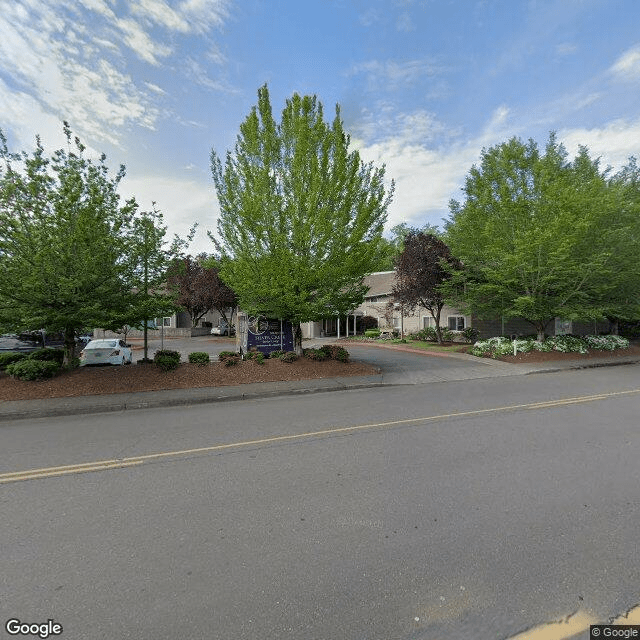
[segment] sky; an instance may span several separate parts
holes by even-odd
[[[605,165],[618,169],[633,155],[640,156],[640,2],[634,0],[123,0],[0,0],[0,126],[13,150],[33,151],[37,133],[48,151],[66,146],[61,123],[66,119],[91,153],[105,153],[113,175],[122,163],[128,172],[120,187],[123,197],[135,196],[142,210],[149,210],[155,201],[171,232],[184,236],[195,221],[199,226],[190,253],[213,252],[206,230],[214,232],[219,211],[210,170],[211,149],[221,156],[233,149],[240,125],[256,103],[258,88],[267,82],[276,116],[293,93],[317,95],[330,120],[337,103],[352,145],[365,161],[386,166],[387,178],[395,180],[395,195],[388,212],[387,231],[397,223],[442,225],[451,197],[462,201],[464,180],[483,150],[515,136],[544,144],[552,130],[573,155],[582,144]]]

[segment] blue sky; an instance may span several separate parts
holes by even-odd
[[[633,0],[137,0],[0,0],[0,125],[14,150],[32,150],[37,132],[49,150],[63,146],[62,123],[65,118],[91,151],[106,153],[113,172],[123,162],[127,168],[122,195],[134,195],[143,209],[156,200],[172,232],[184,234],[194,220],[201,226],[191,252],[212,251],[205,230],[214,230],[218,210],[208,162],[212,147],[222,156],[235,143],[238,127],[256,101],[257,88],[267,81],[276,115],[293,92],[318,95],[328,119],[339,102],[345,125],[364,160],[387,165],[387,175],[396,181],[396,195],[389,211],[389,227],[403,221],[412,225],[441,224],[450,198],[460,199],[463,180],[483,149],[516,135],[543,143],[553,129],[572,153],[582,143],[605,164],[621,167],[630,155],[640,155],[640,3]]]

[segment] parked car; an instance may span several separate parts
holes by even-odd
[[[210,333],[213,335],[229,336],[235,334],[235,328],[233,325],[229,326],[227,322],[221,321],[218,326],[213,327]]]
[[[80,366],[103,364],[111,364],[118,365],[131,364],[132,360],[132,349],[122,339],[98,339],[89,341],[80,353]]]
[[[25,352],[34,351],[42,347],[42,344],[34,341],[21,339],[15,334],[5,334],[0,337],[0,351],[18,351]]]

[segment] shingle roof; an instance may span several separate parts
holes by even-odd
[[[364,279],[364,284],[370,288],[366,296],[366,297],[384,295],[390,295],[394,284],[395,284],[395,271],[388,271],[386,272],[377,272],[366,275]]]

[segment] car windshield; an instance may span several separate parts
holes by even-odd
[[[106,340],[104,341],[93,341],[88,344],[86,348],[88,349],[111,348],[117,347],[117,340]]]

